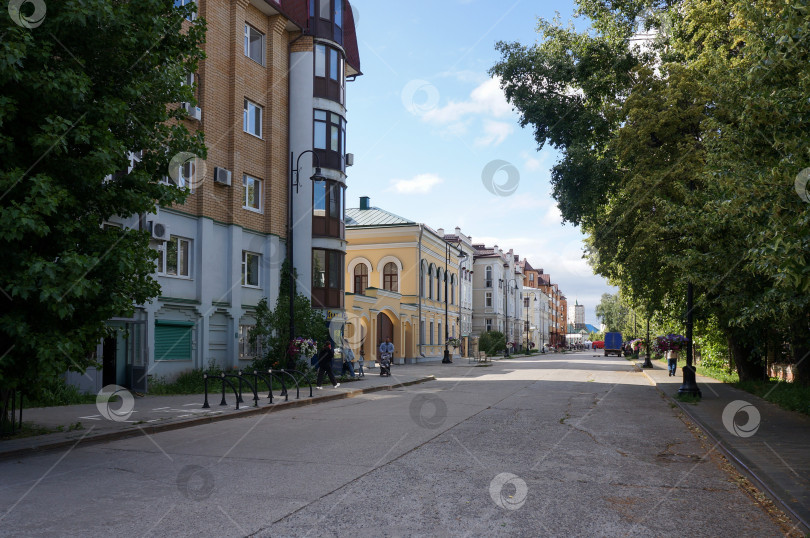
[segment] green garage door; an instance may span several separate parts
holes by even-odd
[[[191,360],[192,356],[192,330],[195,323],[176,321],[156,320],[155,325],[155,360]]]

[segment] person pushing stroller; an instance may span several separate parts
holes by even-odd
[[[385,341],[386,342],[381,343],[379,349],[380,376],[390,376],[391,360],[392,362],[394,351],[394,346],[391,342],[388,336]]]

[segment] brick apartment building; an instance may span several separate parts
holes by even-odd
[[[197,13],[207,21],[206,56],[197,73],[189,74],[186,82],[195,84],[196,104],[179,104],[189,110],[188,128],[204,130],[209,153],[206,162],[193,161],[170,172],[165,181],[192,192],[181,206],[157,207],[153,214],[118,219],[110,225],[148,227],[160,256],[156,273],[162,295],[147,305],[139,305],[133,319],[110,320],[113,333],[97,349],[103,368],[70,379],[83,388],[95,391],[110,383],[146,390],[146,376],[172,377],[183,371],[215,364],[225,369],[249,364],[256,352],[247,342],[248,329],[255,324],[255,307],[263,297],[273,306],[278,296],[280,269],[288,248],[288,203],[293,207],[293,252],[299,277],[297,292],[308,294],[328,318],[342,319],[345,245],[344,216],[347,160],[345,82],[361,74],[352,10],[348,0],[197,0]],[[300,187],[290,189],[291,171],[298,164]],[[319,181],[312,181],[317,163],[320,167]],[[175,0],[179,6],[194,0]]]

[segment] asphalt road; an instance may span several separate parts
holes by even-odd
[[[585,353],[505,360],[488,367],[467,366],[464,362],[436,368],[437,381],[402,389],[113,442],[0,462],[0,534],[11,536],[437,536],[493,535],[514,536],[781,536],[780,528],[714,462],[714,448],[701,443],[689,430],[677,411],[628,361]]]

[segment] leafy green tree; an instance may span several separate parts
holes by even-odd
[[[262,299],[256,309],[256,324],[250,332],[249,339],[251,343],[261,342],[264,356],[256,361],[256,366],[263,369],[270,368],[301,366],[309,367],[308,363],[304,365],[295,365],[295,357],[290,357],[289,346],[292,339],[290,333],[290,264],[286,259],[282,266],[279,294],[274,308],[270,310],[266,299]],[[301,337],[314,340],[319,348],[329,337],[328,324],[321,311],[313,308],[309,297],[298,292],[294,300],[295,337]],[[293,268],[293,275],[297,280],[297,274]]]
[[[765,377],[764,358],[789,340],[800,383],[810,381],[810,269],[805,256],[810,246],[810,205],[795,192],[810,158],[807,142],[810,78],[806,67],[810,49],[807,0],[793,2],[724,0],[660,2],[579,0],[579,14],[590,18],[591,27],[579,32],[556,21],[541,21],[538,30],[544,39],[536,45],[498,44],[503,58],[491,71],[501,77],[506,96],[521,114],[521,124],[533,126],[539,146],[549,142],[563,154],[552,172],[555,197],[565,220],[581,225],[588,236],[588,248],[594,269],[620,288],[624,297],[666,328],[685,319],[684,290],[692,283],[696,294],[694,309],[699,325],[723,333],[742,381]],[[658,32],[656,39],[638,47],[637,31],[651,27]]]
[[[92,363],[89,354],[105,332],[105,321],[112,317],[132,315],[133,304],[142,304],[159,294],[159,285],[153,277],[156,255],[145,230],[103,226],[113,216],[127,217],[152,211],[157,206],[183,202],[187,192],[161,183],[173,155],[184,150],[205,158],[202,133],[192,134],[177,120],[185,115],[175,104],[193,100],[191,88],[182,85],[186,73],[194,72],[203,56],[205,22],[183,23],[195,7],[175,8],[173,0],[141,0],[134,2],[103,0],[48,2],[45,18],[30,24],[32,3],[25,3],[20,11],[0,18],[0,193],[2,200],[0,231],[0,386],[5,402],[11,389],[27,389],[37,379],[52,378],[69,370],[82,371]],[[129,154],[142,151],[142,158],[128,174]]]
[[[506,339],[504,334],[498,331],[489,331],[482,334],[479,339],[479,350],[490,356],[494,355],[498,353],[503,353],[506,347]]]

